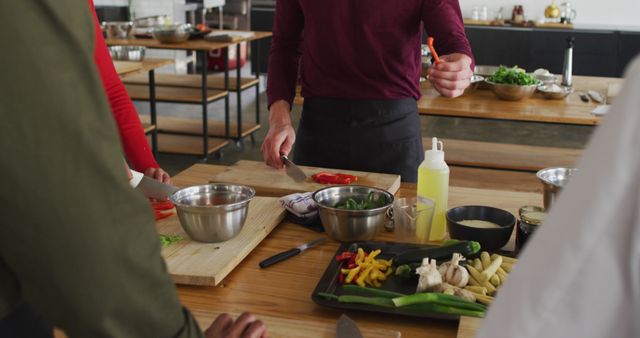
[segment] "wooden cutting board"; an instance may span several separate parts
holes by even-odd
[[[268,166],[262,162],[250,161],[239,161],[226,171],[212,177],[210,182],[219,182],[241,184],[253,187],[259,195],[280,197],[292,193],[314,191],[327,186],[311,181],[310,176],[321,171],[350,174],[357,176],[358,180],[355,184],[374,187],[386,190],[395,195],[400,186],[400,176],[396,175],[342,170],[307,167],[302,166],[300,167],[305,173],[309,177],[307,181],[298,183],[288,176],[284,169],[280,170]]]
[[[119,75],[123,75],[132,72],[140,70],[143,68],[143,64],[141,62],[127,61],[113,61],[116,72]]]
[[[266,316],[260,314],[256,314],[257,318],[265,323],[268,331],[269,337],[282,338],[336,338],[336,323],[326,323],[318,321],[313,321],[297,319],[289,319]],[[401,333],[396,331],[358,326],[364,338],[401,338]],[[206,313],[202,312],[193,312],[202,329],[208,327],[218,315],[224,312],[208,311]],[[230,315],[235,319],[241,314],[232,312]]]
[[[172,244],[162,249],[162,255],[166,262],[169,273],[175,283],[180,284],[213,286],[219,284],[284,218],[285,211],[281,206],[277,198],[267,197],[255,197],[250,203],[246,222],[240,233],[235,237],[225,242],[219,243],[203,243],[191,241],[180,225],[177,215],[172,216],[157,222],[156,226],[159,234],[170,235],[178,235],[185,238],[180,241]]]
[[[482,318],[468,317],[461,317],[460,320],[458,330],[456,337],[459,338],[474,338],[482,322]]]

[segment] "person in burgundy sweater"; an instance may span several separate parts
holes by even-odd
[[[433,37],[442,62],[428,70],[430,82],[443,96],[454,97],[461,95],[470,82],[474,62],[470,46],[465,34],[458,0],[407,0],[399,1],[377,0],[277,0],[268,69],[269,130],[262,146],[263,158],[268,165],[278,168],[283,166],[279,155],[288,155],[295,143],[294,162],[304,165],[400,174],[404,181],[416,181],[417,168],[424,157],[416,101],[421,95],[419,80],[421,72],[421,46],[423,26],[429,36]],[[289,114],[298,81],[302,88],[302,95],[305,99],[300,124],[296,136]]]
[[[95,24],[95,39],[94,60],[97,68],[117,126],[126,157],[135,170],[141,172],[162,182],[171,183],[169,174],[160,168],[153,156],[136,110],[125,88],[117,74],[105,42],[95,10],[93,1],[89,0]]]

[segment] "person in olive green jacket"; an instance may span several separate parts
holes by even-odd
[[[3,183],[0,192],[0,337],[50,337],[52,325],[61,329],[70,337],[202,337],[203,333],[190,313],[181,306],[160,254],[160,245],[148,203],[140,194],[129,187],[123,168],[121,146],[93,63],[94,29],[86,0],[0,0],[0,64],[4,68],[0,77],[0,174]],[[206,332],[207,337],[266,337],[264,325],[247,313],[234,322],[227,316],[220,316]]]

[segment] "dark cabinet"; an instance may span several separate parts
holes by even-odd
[[[599,30],[566,30],[487,27],[467,26],[466,31],[476,59],[477,64],[497,65],[502,64],[511,66],[517,65],[530,71],[540,68],[545,68],[556,74],[562,73],[566,43],[567,37],[575,37],[575,43],[573,54],[573,74],[578,75],[601,76],[615,77],[622,76],[622,72],[628,63],[640,50],[640,33]]]
[[[252,42],[252,54],[251,56],[252,72],[259,70],[260,73],[267,73],[268,58],[271,42],[271,37]],[[275,9],[274,7],[264,6],[266,7],[253,7],[251,11],[251,30],[258,31],[272,31]],[[259,57],[259,62],[256,61]]]
[[[620,32],[618,42],[618,67],[617,72],[622,75],[626,67],[631,61],[636,56],[640,55],[640,32]]]

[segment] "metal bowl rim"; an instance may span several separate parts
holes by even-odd
[[[512,84],[496,83],[491,81],[487,78],[483,81],[493,86],[502,86],[517,87],[529,89],[533,87],[538,88],[536,87],[540,86],[541,82],[540,80],[536,79],[537,82],[535,84],[525,85]]]
[[[540,170],[536,172],[536,177],[545,184],[548,184],[557,187],[562,188],[563,186],[553,182],[551,182],[547,180],[542,177],[543,174],[549,171],[558,170],[562,170],[570,172],[570,175],[572,175],[579,171],[578,168],[572,167],[549,167]]]
[[[213,184],[208,184],[191,186],[182,188],[174,192],[170,197],[171,202],[178,207],[189,209],[199,209],[203,210],[220,209],[225,209],[234,207],[238,206],[239,207],[249,203],[255,196],[255,189],[248,186],[242,185],[233,184],[217,183],[211,183]],[[217,186],[222,186],[220,185],[229,186],[233,186],[240,187],[248,190],[249,194],[245,200],[227,204],[213,205],[202,206],[198,205],[190,205],[178,202],[176,196],[181,192],[188,189]]]
[[[352,214],[363,214],[381,211],[385,210],[392,206],[395,199],[393,195],[387,191],[382,189],[367,186],[359,185],[333,185],[326,187],[322,188],[314,192],[312,196],[313,201],[321,208],[332,211],[346,212]],[[372,209],[360,210],[353,210],[341,209],[333,207],[327,206],[321,203],[316,199],[316,195],[326,190],[334,188],[347,188],[345,187],[362,188],[374,190],[383,194],[390,198],[390,202],[381,207]]]

